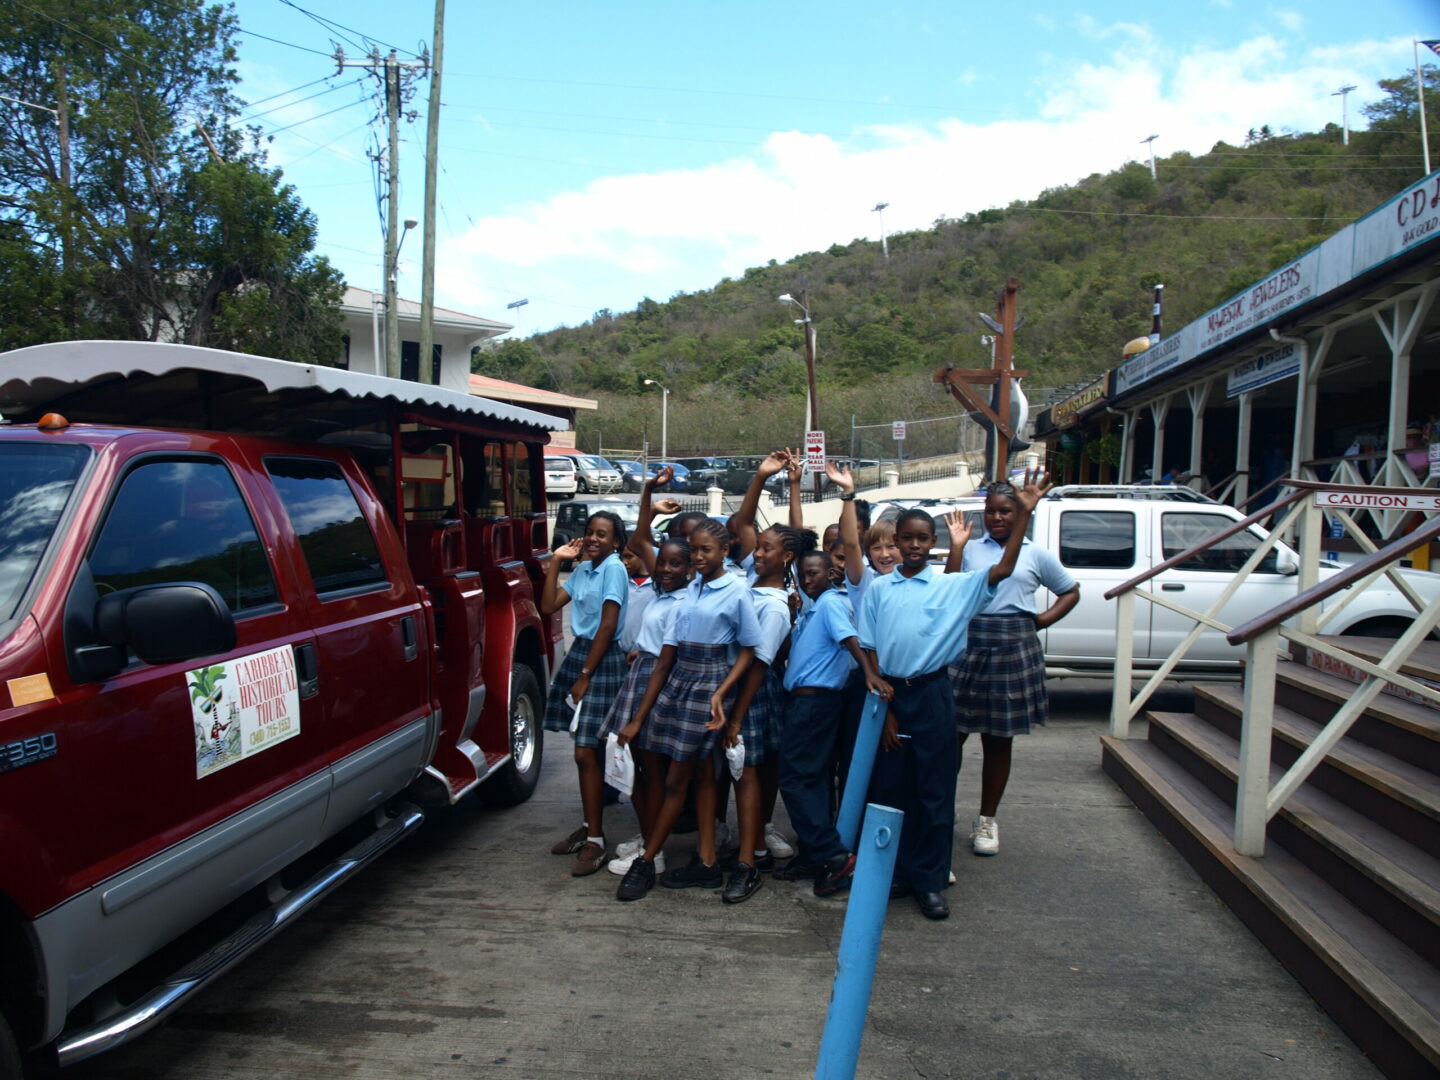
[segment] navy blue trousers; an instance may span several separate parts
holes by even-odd
[[[842,723],[842,691],[791,696],[780,737],[779,786],[804,859],[818,864],[845,852],[835,827],[832,799],[832,763]]]
[[[954,804],[958,767],[958,751],[955,731],[951,681],[947,675],[910,688],[892,681],[895,693],[889,708],[896,714],[900,733],[911,736],[901,740],[901,749],[878,752],[872,778],[871,801],[899,809],[905,814],[894,880],[919,892],[939,892],[947,886],[954,838]]]

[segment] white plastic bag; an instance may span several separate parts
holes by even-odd
[[[735,745],[725,749],[725,756],[732,778],[737,782],[741,780],[745,763],[745,748],[743,736],[737,738]]]
[[[634,780],[634,761],[629,745],[620,745],[617,734],[611,732],[607,737],[605,764],[605,782],[626,796],[632,795]]]
[[[575,733],[578,729],[580,716],[583,705],[583,699],[577,703],[568,693],[565,699],[566,705],[573,708],[573,713],[571,722],[568,729],[571,734]]]

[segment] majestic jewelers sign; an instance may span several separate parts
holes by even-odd
[[[1117,368],[1115,372],[1115,393],[1122,394],[1173,370],[1243,334],[1260,328],[1297,306],[1319,298],[1415,246],[1440,236],[1440,170],[1367,215],[1344,228],[1316,247]]]

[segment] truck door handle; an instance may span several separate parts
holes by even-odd
[[[415,622],[413,616],[404,616],[401,621],[402,636],[404,645],[404,661],[410,661],[415,660],[418,654],[415,626]]]
[[[1182,584],[1174,583],[1162,583],[1162,591],[1184,591],[1186,587]]]
[[[319,689],[318,661],[314,643],[296,644],[294,650],[299,696],[303,699],[317,696]]]

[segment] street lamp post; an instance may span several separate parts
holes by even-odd
[[[794,305],[802,311],[804,317],[793,321],[798,325],[802,325],[805,336],[807,383],[809,405],[808,430],[819,431],[818,395],[816,387],[815,364],[815,345],[813,321],[807,304],[808,294],[802,291],[802,299],[798,300],[788,293],[777,298],[780,302]],[[814,474],[814,494],[817,501],[821,498],[822,478],[820,471]]]
[[[419,223],[415,218],[406,218],[397,238],[392,230],[387,239],[387,248],[393,240],[393,250],[387,252],[388,271],[385,284],[386,340],[386,352],[385,373],[392,378],[401,378],[401,350],[398,317],[398,267],[400,255],[406,235]]]
[[[661,461],[668,461],[668,402],[669,390],[664,385],[653,379],[647,378],[642,381],[647,386],[658,386],[662,392],[662,408]]]
[[[878,202],[872,209],[879,217],[882,245],[882,253],[885,260],[888,261],[888,243],[883,220],[883,210],[887,208],[890,204],[887,202]]]

